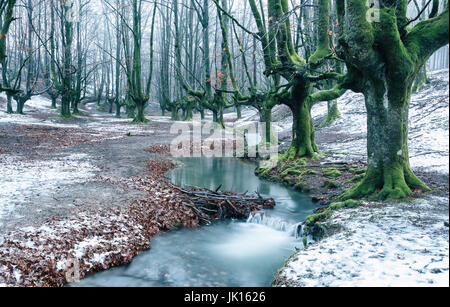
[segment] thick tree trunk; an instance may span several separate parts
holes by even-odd
[[[145,107],[145,103],[141,102],[136,102],[137,111],[138,111],[133,121],[133,122],[138,123],[146,123],[148,122],[148,118],[147,120],[144,113]]]
[[[120,102],[116,99],[115,106],[116,104],[116,109],[115,116],[116,118],[120,118],[121,116],[121,106]]]
[[[419,91],[429,82],[427,76],[426,65],[422,65],[424,66],[420,69],[418,74],[414,81],[413,90],[414,93]]]
[[[272,134],[271,126],[272,118],[272,109],[266,108],[262,108],[259,110],[260,118],[260,122],[265,124],[264,130],[264,141],[267,143],[271,143],[271,141],[275,139],[274,138]]]
[[[133,118],[134,120],[135,116],[135,109],[137,109],[133,106],[131,106],[127,105],[126,108],[127,117],[129,118]]]
[[[193,106],[189,104],[188,104],[186,108],[185,113],[184,120],[187,121],[192,121],[193,117]]]
[[[171,113],[171,120],[178,121],[179,119],[179,110],[178,108],[174,106],[173,108],[172,106]]]
[[[218,108],[218,110],[213,110],[213,122],[217,124],[219,126],[223,128],[225,128],[223,117],[223,110],[224,109]]]
[[[60,113],[62,117],[69,117],[71,116],[70,107],[70,101],[68,98],[67,100],[64,94],[61,100],[61,111]]]
[[[73,39],[73,23],[64,17],[67,15],[70,9],[68,3],[64,3],[64,10],[61,18],[64,18],[64,22],[61,23],[63,27],[62,32],[64,37],[62,46],[63,54],[63,65],[62,87],[61,104],[61,108],[60,115],[67,118],[71,117],[70,106],[72,98],[72,75],[73,71],[72,62],[72,52],[71,48]]]
[[[291,159],[299,157],[306,157],[315,158],[318,151],[315,141],[314,134],[314,127],[313,122],[311,116],[309,104],[306,98],[305,100],[293,101],[289,105],[292,112],[293,117],[292,134],[292,142],[290,148],[286,154],[286,158]]]
[[[21,99],[17,99],[19,100],[16,100],[16,113],[18,114],[22,114],[22,115],[24,114],[23,110],[25,103],[25,101]]]
[[[113,106],[114,100],[110,100],[108,101],[109,103],[108,113],[111,114],[113,113]]]
[[[8,95],[7,93],[7,113],[9,114],[13,113],[12,103],[12,99],[11,95]]]
[[[51,97],[51,109],[57,109],[57,105],[56,102],[57,98],[52,96]]]
[[[236,110],[237,118],[238,120],[242,118],[242,112],[241,108],[242,109],[240,105],[238,105],[237,107],[236,105]]]
[[[224,109],[223,105],[220,105],[218,112],[218,115],[217,122],[220,127],[225,128],[224,120],[223,115],[224,117]]]
[[[327,112],[327,117],[319,126],[319,128],[321,128],[330,124],[337,120],[340,116],[340,113],[338,107],[337,100],[332,100],[327,102],[328,111]]]
[[[405,197],[412,194],[411,188],[428,190],[427,186],[415,176],[410,167],[408,151],[408,116],[411,88],[411,83],[407,80],[396,80],[397,84],[392,84],[383,80],[373,82],[366,88],[364,93],[366,102],[368,136],[367,134],[368,167],[365,178],[361,182],[345,192],[342,198],[359,198],[371,195],[376,191],[381,190],[376,196],[380,199],[396,199]],[[389,83],[390,89],[386,88]]]
[[[72,107],[72,114],[78,115],[81,114],[81,113],[78,108],[78,99],[75,99],[72,104],[73,104]]]

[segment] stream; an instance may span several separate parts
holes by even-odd
[[[262,196],[275,198],[276,207],[256,214],[245,221],[228,221],[218,222],[192,230],[183,229],[159,235],[152,240],[151,249],[135,257],[131,264],[96,273],[70,286],[231,286],[235,287],[250,286],[269,286],[275,274],[289,256],[294,253],[295,249],[303,246],[301,239],[297,237],[298,224],[317,207],[308,195],[276,183],[263,180],[254,175],[255,164],[237,159],[229,158],[190,158],[181,160],[185,165],[171,171],[168,176],[172,182],[178,185],[187,185],[215,189],[221,184],[221,189],[241,193],[258,191]]]

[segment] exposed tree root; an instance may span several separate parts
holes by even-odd
[[[359,199],[368,197],[381,200],[394,199],[400,199],[412,195],[412,189],[420,189],[426,191],[431,190],[418,178],[414,174],[409,167],[397,163],[392,166],[383,170],[379,170],[372,166],[368,170],[363,180],[343,193],[340,198],[344,200],[349,199]],[[379,190],[379,192],[375,195],[372,194]]]

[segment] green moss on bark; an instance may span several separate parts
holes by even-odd
[[[319,126],[319,128],[322,128],[333,123],[334,122],[341,116],[339,111],[338,108],[337,101],[333,100],[334,101],[328,101],[328,110],[327,117]]]

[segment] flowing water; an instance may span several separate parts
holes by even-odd
[[[314,210],[315,206],[308,195],[293,190],[282,185],[262,180],[254,175],[255,164],[232,158],[191,158],[182,160],[185,166],[172,170],[168,176],[173,183],[215,189],[221,184],[221,189],[240,193],[257,191],[263,196],[276,199],[276,207],[256,214],[245,221],[233,221],[219,222],[193,230],[181,230],[160,235],[152,240],[150,250],[134,258],[131,264],[101,272],[86,278],[72,285],[77,286],[269,286],[274,275],[296,248],[302,248],[302,242],[298,237],[299,223]]]

